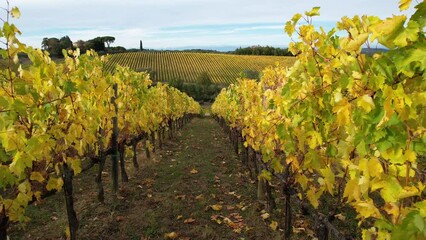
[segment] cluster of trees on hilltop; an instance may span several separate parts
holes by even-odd
[[[127,50],[123,47],[120,46],[114,47],[109,46],[115,41],[115,37],[109,36],[96,37],[96,38],[85,41],[79,40],[76,42],[72,42],[69,36],[65,36],[59,39],[55,37],[49,38],[44,38],[42,41],[42,49],[48,51],[52,57],[63,57],[62,50],[63,49],[69,50],[73,50],[79,48],[81,52],[92,49],[100,53],[104,53],[108,52],[109,53],[124,52]]]
[[[254,46],[242,48],[241,47],[232,52],[233,54],[242,55],[260,55],[279,56],[294,56],[288,50],[287,48],[283,49],[284,48],[277,48],[269,46],[262,46],[256,45],[258,46]]]
[[[223,87],[213,83],[210,77],[207,72],[202,72],[197,78],[195,82],[185,82],[181,79],[177,78],[169,80],[168,84],[176,88],[182,92],[184,92],[196,100],[197,102],[202,103],[209,102],[213,102]]]

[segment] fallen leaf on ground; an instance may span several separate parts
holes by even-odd
[[[270,217],[270,214],[265,212],[265,214],[264,212],[261,216],[263,220],[264,218],[264,220]]]
[[[120,222],[124,220],[124,217],[122,216],[117,216],[116,219],[117,222]]]
[[[175,199],[185,199],[186,197],[186,195],[179,195],[175,196]]]
[[[187,218],[189,219],[185,219],[184,222],[186,224],[190,224],[195,222],[195,219],[191,218]]]
[[[164,236],[165,239],[176,239],[178,236],[179,235],[175,232],[169,232],[171,233],[166,233]]]
[[[214,204],[216,205],[210,205],[211,208],[216,211],[220,211],[222,209],[222,205]]]
[[[179,220],[183,218],[183,215],[178,215],[177,218],[177,220]]]
[[[293,233],[297,233],[295,234],[304,232],[307,230],[304,228],[297,227],[299,228],[293,227]]]
[[[336,214],[335,217],[342,221],[345,221],[346,219],[346,217],[340,213],[338,214]]]
[[[273,220],[269,226],[273,231],[276,231],[278,226],[278,222],[274,221]]]
[[[224,218],[222,216],[214,215],[212,215],[211,217],[211,221],[212,220],[219,224],[222,224],[222,220],[220,219],[221,217]]]
[[[194,167],[190,172],[192,174],[197,174],[198,173],[198,169],[197,171]]]
[[[204,198],[203,194],[201,194],[197,196],[194,198],[197,200],[205,199]]]
[[[227,204],[226,209],[229,211],[233,210],[236,208],[234,206],[228,205]]]

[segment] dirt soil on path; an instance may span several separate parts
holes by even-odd
[[[279,229],[273,230],[280,217],[276,214],[265,214],[261,206],[256,200],[256,186],[249,176],[247,169],[243,167],[235,154],[227,137],[217,123],[211,118],[195,118],[188,124],[171,140],[167,140],[162,150],[157,150],[149,161],[141,147],[139,157],[140,168],[134,170],[128,153],[127,167],[130,178],[128,183],[121,183],[118,198],[113,198],[110,189],[110,168],[107,163],[104,174],[106,200],[104,204],[98,202],[95,180],[97,166],[75,178],[75,206],[80,223],[78,239],[235,239],[283,239],[283,232]],[[63,239],[67,223],[63,193],[61,192],[29,208],[27,213],[32,220],[24,226],[12,226],[11,239]]]

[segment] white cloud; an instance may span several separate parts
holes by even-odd
[[[284,23],[296,13],[303,12],[315,6],[321,6],[321,16],[318,21],[335,21],[345,15],[366,14],[384,17],[399,13],[397,7],[398,1],[380,0],[372,1],[362,0],[352,1],[330,0],[313,0],[309,1],[291,0],[186,0],[124,0],[118,1],[102,0],[11,0],[11,5],[17,5],[21,10],[22,16],[16,23],[23,33],[22,41],[38,47],[43,37],[60,37],[68,34],[72,40],[87,39],[102,35],[109,35],[117,37],[115,45],[122,45],[126,47],[138,47],[140,38],[158,48],[180,44],[189,45],[196,45],[193,43],[215,42],[219,43],[234,42],[254,42],[261,39],[260,45],[264,42],[278,42],[285,38],[282,30]],[[258,36],[254,34],[248,39],[242,39],[240,33],[250,31],[254,33],[264,29],[276,30],[276,34],[270,34],[266,36]],[[241,26],[236,28],[218,29],[209,28],[205,32],[198,29],[186,28],[183,26],[223,26],[228,24]],[[222,39],[209,39],[215,35],[219,35]],[[259,26],[255,24],[262,24],[275,23],[271,25]],[[264,40],[269,37],[274,38],[270,40]]]

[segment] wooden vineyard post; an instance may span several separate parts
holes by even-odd
[[[150,141],[146,140],[145,141],[145,148],[147,160],[148,159],[152,158],[151,157],[150,150],[148,146],[148,142]]]
[[[174,124],[173,120],[169,120],[169,124],[168,122],[169,127],[169,131],[168,138],[169,140],[173,138],[173,128],[174,130],[173,126],[173,122]]]
[[[284,228],[285,234],[285,239],[289,239],[291,235],[292,231],[292,221],[291,206],[291,202],[290,197],[291,199],[291,193],[289,187],[286,185],[284,185],[284,189],[283,190],[285,197],[285,230]]]
[[[104,191],[102,181],[102,173],[105,165],[106,157],[104,154],[101,154],[98,169],[98,174],[95,179],[96,184],[97,182],[98,194],[98,201],[102,203],[104,203],[105,198],[104,195]]]
[[[151,133],[151,141],[150,141],[152,145],[152,152],[155,153],[155,133],[153,130]]]
[[[96,178],[95,179],[96,184],[97,182],[98,192],[98,198],[99,202],[103,203],[104,201],[104,191],[102,181],[102,173],[104,169],[106,158],[106,156],[104,152],[105,151],[103,142],[100,139],[99,141],[99,145],[100,159],[99,163],[98,174]],[[100,132],[100,136],[103,136],[104,132],[103,128],[98,131]]]
[[[272,194],[272,188],[269,181],[265,181],[265,188],[266,192],[267,206],[268,211],[271,212],[276,208],[276,205],[275,200]]]
[[[286,239],[289,239],[292,233],[292,221],[291,200],[291,196],[294,192],[295,190],[293,187],[293,182],[290,181],[290,171],[291,173],[290,165],[287,165],[286,169],[284,174],[285,178],[283,186],[283,193],[285,196],[285,228],[284,230]]]
[[[241,158],[244,165],[249,168],[248,161],[249,155],[248,146],[247,148],[244,144],[246,140],[244,139],[246,138],[242,138],[241,140],[242,148],[242,156]]]
[[[122,182],[127,182],[129,181],[128,176],[126,172],[125,165],[125,152],[126,148],[125,143],[123,143],[119,145],[119,155],[121,171],[121,176]]]
[[[232,139],[234,146],[234,150],[237,155],[239,155],[239,151],[238,147],[239,141],[238,142],[239,138],[238,130],[234,129],[231,131],[233,132],[232,137],[233,135],[233,141]]]
[[[118,107],[116,101],[116,100],[118,96],[118,87],[116,83],[113,87],[114,91],[114,95],[111,100],[112,104],[114,105],[115,111],[115,115],[112,119],[113,124],[112,143],[112,173],[113,189],[113,193],[116,193],[118,189],[118,163],[119,159],[118,138],[119,131],[118,126]]]
[[[138,169],[139,167],[137,156],[137,149],[138,141],[134,141],[132,145],[133,153],[133,165],[135,169]]]
[[[3,204],[2,213],[0,215],[0,240],[7,240],[7,231],[9,223],[9,219],[6,215],[6,212],[5,207]]]
[[[73,190],[72,180],[73,178],[73,172],[71,168],[65,163],[63,165],[62,177],[64,182],[63,188],[65,197],[66,205],[68,220],[69,227],[70,237],[71,240],[76,240],[76,233],[79,225],[76,213],[74,209]]]

